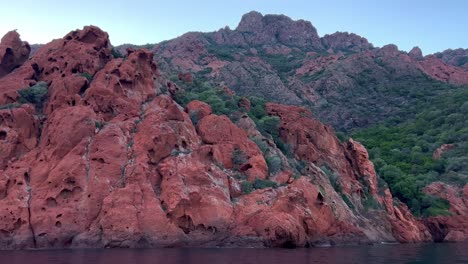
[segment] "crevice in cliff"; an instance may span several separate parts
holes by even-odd
[[[31,219],[32,219],[31,214],[31,205],[32,193],[32,189],[30,186],[30,179],[29,172],[25,172],[24,175],[25,180],[26,184],[26,190],[28,194],[27,200],[28,220],[29,229],[31,233],[33,241],[33,245],[35,249],[37,247],[36,236],[33,225],[32,226]]]
[[[90,167],[90,147],[92,143],[93,139],[93,137],[89,137],[85,149],[85,156],[84,154],[85,163],[86,179],[88,183],[90,176],[91,165]]]
[[[126,155],[126,159],[125,163],[121,168],[121,174],[119,178],[119,184],[118,184],[120,188],[124,188],[126,185],[126,178],[127,168],[128,166],[133,164],[134,162],[132,147],[133,145],[133,132],[128,140],[127,138]]]
[[[130,136],[126,137],[127,141],[126,152],[126,160],[125,164],[121,167],[121,174],[119,180],[119,186],[120,188],[124,188],[126,186],[127,170],[128,167],[134,164],[135,160],[135,158],[133,150],[134,139],[136,132],[137,134],[139,124],[144,120],[144,112],[143,108],[144,104],[140,106],[140,113],[137,120],[135,120],[134,125],[135,125],[130,132]],[[122,133],[125,135],[125,131],[121,128],[120,128]],[[133,172],[133,170],[130,174],[130,176]],[[132,169],[135,170],[135,168]]]

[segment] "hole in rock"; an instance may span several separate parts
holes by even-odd
[[[65,199],[69,198],[72,194],[72,192],[71,191],[67,189],[63,189],[58,196],[59,197],[63,199]]]
[[[177,225],[182,229],[185,234],[189,234],[191,231],[195,229],[195,227],[192,220],[190,216],[185,215],[183,216],[178,218],[177,221]]]
[[[60,221],[57,221],[55,224],[56,227],[59,228],[63,225],[62,224]]]
[[[284,242],[281,246],[283,248],[290,248],[288,249],[296,248],[296,243],[295,245],[294,241],[288,241]]]
[[[88,83],[87,80],[81,88],[80,87],[79,95],[82,96],[83,96],[85,92],[88,88]]]
[[[28,172],[25,172],[24,175],[25,180],[28,184],[30,181],[30,176]]]
[[[5,131],[0,131],[0,140],[5,140],[7,136],[7,132]]]
[[[48,207],[56,207],[57,205],[57,203],[55,199],[51,197],[50,197],[46,199],[46,203]]]
[[[317,198],[316,203],[319,205],[323,205],[324,203],[324,197],[320,192],[317,194]]]
[[[76,181],[74,177],[69,177],[65,179],[65,183],[72,185],[75,185],[76,183]]]
[[[106,161],[102,158],[93,158],[92,161],[97,161],[99,163],[104,164],[105,162]]]
[[[251,164],[246,164],[242,166],[239,170],[239,172],[244,172],[253,167],[252,166]]]

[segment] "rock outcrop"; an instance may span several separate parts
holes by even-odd
[[[323,48],[316,30],[310,22],[302,20],[294,21],[289,17],[282,15],[266,15],[264,16],[260,13],[253,11],[243,16],[236,30],[237,31],[243,34],[246,42],[251,45],[260,45],[269,44],[277,42],[287,45],[290,45],[300,47],[312,47],[317,49],[321,49]]]
[[[374,48],[373,45],[368,42],[368,40],[355,34],[346,32],[337,32],[329,35],[325,35],[322,39],[322,42],[326,50],[330,51],[332,53],[336,53],[341,51],[344,52],[360,52]]]
[[[454,148],[456,146],[453,144],[444,144],[442,145],[434,151],[433,155],[433,159],[437,160],[441,158],[444,153]]]
[[[468,49],[462,49],[460,48],[455,50],[449,49],[442,52],[435,53],[434,56],[435,56],[443,61],[448,64],[453,66],[460,67],[466,70],[468,70]]]
[[[449,211],[451,215],[449,216],[440,216],[427,218],[424,223],[428,228],[436,242],[453,242],[468,241],[468,183],[462,188],[440,182],[434,182],[425,188],[424,192],[430,195],[441,198],[448,201],[450,207]]]
[[[419,47],[415,47],[413,48],[412,48],[408,54],[412,59],[417,60],[418,60],[418,61],[423,59],[423,55],[421,49]]]
[[[28,43],[21,41],[20,36],[16,31],[10,31],[1,39],[0,44],[0,78],[1,78],[16,68],[20,66],[28,59],[31,49]]]
[[[174,100],[181,88],[160,73],[159,62],[148,49],[129,49],[125,58],[113,58],[108,34],[93,25],[42,46],[28,61],[1,79],[0,86],[0,106],[0,130],[0,249],[100,247],[172,247],[185,246],[208,247],[302,247],[318,245],[355,244],[397,240],[404,243],[430,241],[435,234],[444,233],[429,223],[425,225],[413,216],[405,205],[394,200],[388,188],[380,183],[366,149],[357,141],[340,142],[331,127],[320,122],[305,108],[268,102],[264,110],[273,120],[279,120],[277,138],[263,135],[247,112],[254,106],[246,97],[237,102],[241,109],[231,116],[214,114],[210,105],[200,101],[191,101],[184,108]],[[273,36],[279,44],[322,49],[322,44],[310,22],[293,21],[283,16],[265,16],[251,12],[242,19],[237,31],[248,32],[243,40],[254,43],[269,42]],[[190,74],[186,69],[201,70],[199,59],[203,54],[207,65],[222,65],[217,57],[211,56],[205,47],[208,40],[199,33],[189,33],[182,38],[195,45],[191,48],[183,41],[160,45],[153,51],[171,54],[176,51],[181,53],[172,60],[179,72]],[[444,223],[451,231],[443,240],[459,240],[465,236],[462,218],[448,218]],[[405,56],[410,64],[411,57],[390,46],[376,52],[368,51],[362,56],[364,62],[378,56]],[[19,90],[36,89],[38,84],[46,96],[25,103]],[[263,60],[252,58],[248,61],[256,65],[228,63],[236,69],[248,70],[269,68]],[[332,55],[315,67],[325,67],[339,61],[342,55]],[[465,215],[460,201],[452,197],[446,197],[454,202],[453,214]],[[344,36],[350,38],[365,49],[367,43],[352,36]],[[270,50],[275,57],[287,50],[277,47]],[[228,83],[224,92],[229,97],[235,97]],[[215,77],[223,73],[221,67],[208,74]],[[273,75],[268,82],[274,83],[282,81],[279,76]],[[238,34],[225,28],[225,34]],[[303,70],[303,76],[315,66]],[[179,78],[189,82],[189,75]],[[287,35],[304,30],[304,34]]]

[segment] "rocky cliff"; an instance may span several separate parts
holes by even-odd
[[[270,134],[262,133],[251,117],[251,103],[246,97],[239,100],[227,89],[225,99],[240,108],[230,116],[214,114],[210,105],[199,101],[190,101],[184,108],[174,100],[181,88],[160,74],[158,65],[168,65],[169,61],[154,61],[152,53],[144,49],[128,50],[124,58],[113,57],[108,34],[96,27],[91,26],[73,32],[40,48],[31,58],[0,80],[0,220],[0,249],[91,247],[211,246],[300,247],[318,245],[366,243],[383,241],[416,242],[430,241],[436,232],[411,215],[406,205],[394,200],[386,184],[379,179],[366,150],[360,143],[351,139],[343,143],[338,140],[332,128],[321,123],[306,108],[269,103],[262,109],[270,119],[278,121]],[[301,46],[313,45],[318,49],[341,49],[356,45],[362,50],[369,46],[367,42],[352,35],[334,35],[322,44],[311,24],[300,20],[290,25],[289,31],[302,30],[308,32],[303,37],[289,36],[281,25],[292,22],[284,17],[269,17],[253,13],[246,16],[235,33],[228,30],[217,33],[221,42],[222,34],[239,34],[239,44],[270,42],[273,37],[280,43]],[[187,44],[174,42],[160,51],[177,51],[171,62],[178,67],[199,67],[190,59],[206,52],[203,40],[196,33],[182,37],[190,43],[191,53],[185,52]],[[241,62],[228,64],[209,54],[206,59],[215,76],[228,67],[246,68]],[[368,51],[360,56],[372,58],[381,52],[407,56],[391,47],[377,51]],[[259,36],[249,33],[256,30],[265,31],[265,24],[278,23],[278,27]],[[340,59],[338,55],[331,55],[318,64],[326,65]],[[334,45],[335,40],[350,37],[349,45]],[[288,52],[287,47],[272,46],[271,53]],[[244,58],[264,67],[264,62],[255,57]]]
[[[0,78],[4,76],[23,63],[27,60],[31,49],[27,42],[22,42],[19,35],[16,31],[10,31],[1,39],[0,44]]]

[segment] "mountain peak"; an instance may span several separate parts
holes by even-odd
[[[416,46],[412,48],[409,53],[408,53],[410,57],[416,60],[420,60],[423,59],[423,55],[421,49],[417,46]]]
[[[252,11],[243,15],[239,24],[236,30],[243,32],[253,32],[261,30],[262,26],[262,22],[263,16],[262,14],[256,11]]]
[[[256,11],[251,11],[243,16],[236,30],[237,31],[243,33],[254,33],[249,36],[248,37],[247,41],[253,44],[261,45],[266,44],[270,44],[275,42],[279,42],[283,44],[301,47],[308,47],[318,49],[324,49],[321,43],[316,29],[309,21],[301,20],[294,20],[287,16],[283,15],[263,15]]]

